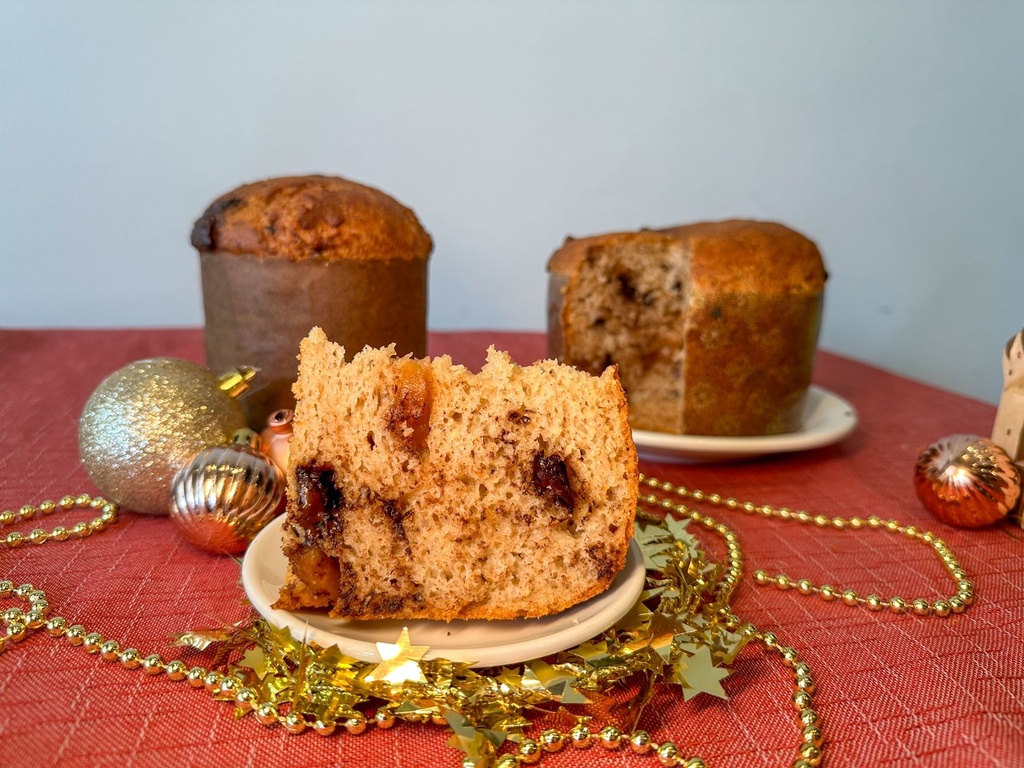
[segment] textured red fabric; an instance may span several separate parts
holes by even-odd
[[[877,613],[755,585],[749,575],[756,567],[852,588],[863,594],[939,597],[950,593],[950,583],[931,550],[892,534],[825,530],[725,511],[712,513],[739,533],[748,571],[734,601],[738,614],[797,649],[817,678],[815,701],[827,737],[826,764],[838,766],[1024,766],[1024,546],[1020,529],[1008,523],[975,532],[949,528],[931,517],[915,500],[911,478],[916,455],[937,437],[959,432],[989,434],[993,407],[824,352],[818,358],[815,381],[852,402],[860,415],[859,429],[839,444],[811,451],[725,464],[642,464],[641,471],[694,488],[833,516],[876,515],[934,530],[949,543],[976,585],[977,601],[966,613],[946,620]],[[0,764],[12,766],[65,765],[102,766],[459,766],[461,754],[446,746],[446,732],[441,727],[404,725],[359,736],[293,736],[248,717],[236,723],[230,707],[185,684],[122,669],[38,631],[0,655]],[[47,591],[53,612],[142,651],[205,665],[210,657],[167,647],[171,633],[236,621],[247,616],[236,562],[198,552],[179,538],[169,520],[124,514],[114,528],[85,540],[0,550],[0,579],[33,583]],[[78,459],[77,420],[90,393],[105,376],[128,362],[149,356],[177,356],[202,362],[201,332],[190,330],[0,331],[0,510],[80,492],[96,493]],[[670,690],[659,693],[639,725],[715,766],[790,765],[799,737],[787,670],[755,647],[741,653],[724,685],[730,701],[699,697],[687,703]],[[476,368],[489,344],[508,349],[523,363],[545,355],[541,334],[481,332],[432,333],[430,349]],[[656,765],[654,758],[594,747],[547,756],[542,764],[571,767]],[[717,541],[707,537],[709,551],[721,555]],[[43,527],[58,524],[58,512]],[[0,597],[0,609],[15,604]]]

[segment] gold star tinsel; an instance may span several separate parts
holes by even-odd
[[[376,664],[347,657],[334,646],[325,648],[305,643],[261,620],[220,633],[208,630],[183,634],[178,641],[194,647],[222,643],[236,650],[246,648],[240,659],[224,666],[227,674],[234,675],[255,692],[254,700],[235,710],[239,718],[269,701],[277,711],[295,713],[308,723],[364,724],[374,706],[377,722],[390,719],[445,724],[454,732],[448,744],[464,752],[467,764],[488,765],[506,740],[520,741],[533,716],[572,707],[583,708],[615,691],[621,730],[632,730],[658,685],[678,686],[687,700],[701,693],[725,698],[720,682],[749,636],[737,628],[734,615],[714,600],[713,591],[722,569],[706,558],[696,539],[685,530],[689,521],[667,517],[659,523],[638,523],[636,536],[642,550],[647,570],[645,590],[633,608],[615,625],[583,644],[548,657],[501,669],[473,670],[466,664],[424,657],[427,647],[410,645],[407,629],[392,643],[379,643],[382,661]],[[623,691],[632,692],[623,702]]]

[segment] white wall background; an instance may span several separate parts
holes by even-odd
[[[999,399],[1001,345],[1024,324],[1024,262],[1016,224],[1024,205],[1024,3],[939,0],[892,2],[459,2],[64,2],[0,1],[0,327],[199,325],[202,320],[197,258],[187,242],[192,223],[212,198],[244,181],[282,174],[320,172],[343,175],[384,189],[415,209],[437,243],[431,266],[430,327],[543,329],[547,258],[566,236],[737,216],[780,219],[817,240],[831,272],[821,346],[987,400]]]

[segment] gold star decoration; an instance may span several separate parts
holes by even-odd
[[[689,700],[700,693],[707,693],[725,699],[727,696],[719,681],[730,674],[729,670],[714,666],[710,650],[707,646],[698,646],[691,655],[682,654],[674,666],[674,681],[681,686],[685,700]]]
[[[648,647],[655,651],[667,662],[671,654],[673,643],[677,635],[682,634],[684,630],[678,617],[666,615],[658,611],[653,611],[645,633],[636,639],[623,645],[623,650],[627,652],[635,652]]]
[[[448,745],[463,752],[466,756],[464,763],[474,766],[491,765],[497,749],[504,743],[507,733],[477,726],[460,714],[448,709],[444,715],[453,734],[448,741]]]
[[[556,700],[564,704],[586,704],[590,701],[572,685],[577,681],[577,676],[568,671],[548,664],[542,660],[538,659],[533,661],[528,664],[523,676],[524,680],[531,675],[542,684],[544,688],[554,696]]]
[[[394,685],[398,685],[408,682],[426,683],[426,679],[419,662],[428,650],[429,646],[413,646],[410,641],[408,628],[404,627],[396,643],[375,643],[382,660],[364,679],[368,682],[384,682]]]

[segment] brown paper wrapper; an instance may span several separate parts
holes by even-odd
[[[253,365],[260,369],[242,403],[251,426],[256,429],[264,427],[268,416],[279,408],[295,408],[291,388],[296,378],[299,343],[315,325],[321,327],[330,339],[344,346],[349,358],[367,346],[380,347],[394,343],[398,355],[426,356],[427,260],[416,259],[349,261],[308,260],[300,262],[214,251],[200,254],[205,318],[206,365],[216,373],[241,365]]]

